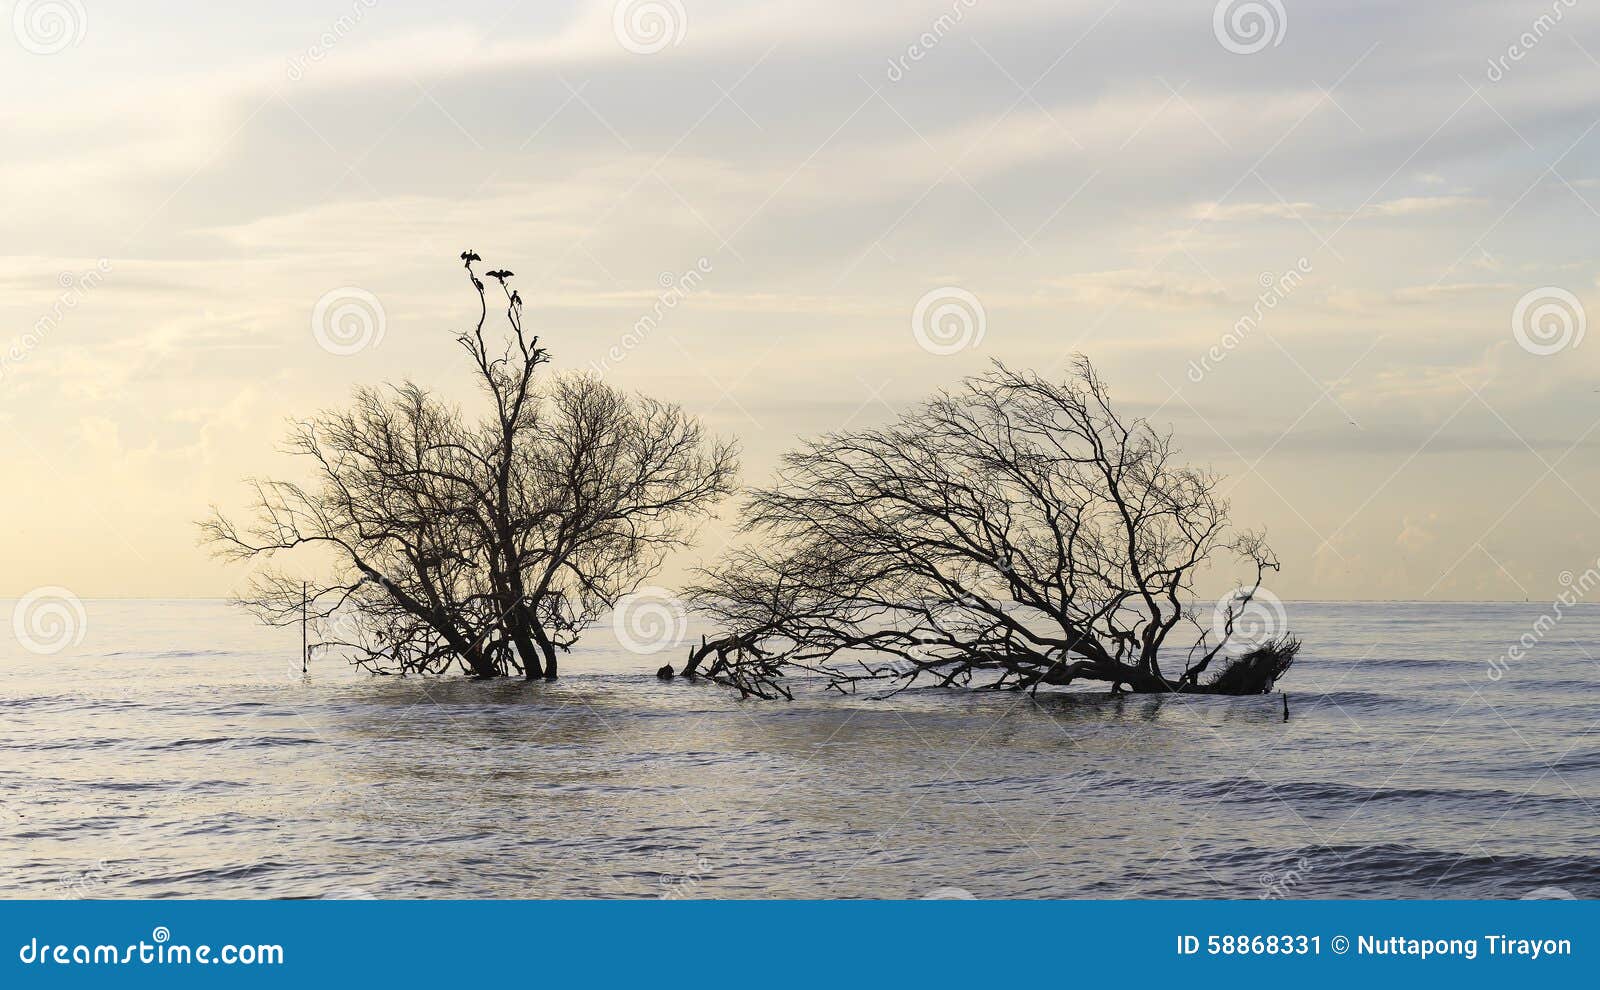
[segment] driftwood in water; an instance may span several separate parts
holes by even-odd
[[[1069,664],[1059,661],[1044,670],[1021,674],[1015,682],[1001,682],[1003,686],[1036,690],[1039,685],[1066,686],[1084,678],[1112,683],[1112,693],[1173,693],[1241,696],[1267,694],[1293,664],[1301,645],[1299,639],[1287,634],[1234,657],[1221,659],[1222,667],[1210,680],[1202,683],[1200,677],[1212,661],[1209,656],[1176,679],[1164,678],[1127,663],[1084,660]]]
[[[728,636],[709,641],[703,636],[699,648],[691,647],[680,675],[691,680],[700,675],[716,683],[737,689],[742,697],[756,697],[769,700],[780,696],[792,701],[792,692],[778,680],[783,676],[780,663],[757,645],[755,636],[747,634]],[[712,663],[702,674],[700,668],[709,658]]]
[[[691,649],[681,675],[691,679],[699,676],[736,689],[745,697],[792,698],[792,693],[780,680],[789,666],[825,676],[831,689],[852,694],[860,684],[878,682],[902,691],[927,674],[931,684],[946,687],[971,683],[971,674],[982,667],[976,663],[956,668],[959,678],[941,665],[802,663],[791,661],[782,650],[759,646],[757,638],[749,635],[706,640]],[[1069,664],[1059,661],[1042,670],[1020,671],[1012,664],[994,663],[1004,676],[983,686],[987,688],[1037,691],[1040,685],[1067,686],[1081,680],[1099,680],[1113,683],[1112,693],[1165,693],[1240,696],[1269,694],[1295,661],[1302,643],[1291,635],[1283,635],[1235,657],[1220,658],[1221,670],[1207,681],[1199,680],[1207,664],[1196,664],[1176,679],[1150,677],[1134,665],[1120,664],[1113,669],[1085,661]],[[1288,703],[1284,696],[1284,720],[1288,721]],[[710,667],[702,673],[699,668],[710,659]]]
[[[1274,685],[1291,667],[1301,646],[1300,641],[1292,636],[1285,636],[1255,648],[1227,662],[1221,671],[1207,684],[1202,686],[1202,693],[1229,695],[1269,694]],[[1287,721],[1287,702],[1285,697],[1285,713]]]

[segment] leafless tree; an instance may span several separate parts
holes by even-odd
[[[467,251],[461,256],[481,307],[475,328],[458,336],[490,408],[479,422],[470,421],[417,384],[358,390],[353,405],[294,424],[287,448],[311,468],[308,483],[256,479],[254,517],[243,525],[216,511],[201,527],[218,554],[235,559],[276,558],[291,552],[312,557],[320,577],[265,568],[242,603],[271,625],[298,623],[304,606],[318,629],[320,647],[338,650],[383,673],[439,673],[458,668],[476,676],[556,677],[559,652],[569,649],[593,617],[646,579],[731,489],[738,461],[733,445],[708,438],[701,424],[674,405],[627,393],[589,377],[536,375],[549,356],[524,329],[522,303],[505,270],[489,271],[505,298],[506,339],[497,347],[484,332],[490,310],[485,284],[472,268],[479,256]]]
[[[785,456],[777,483],[750,496],[743,525],[756,542],[735,552],[693,591],[694,602],[727,635],[692,651],[687,671],[694,675],[709,657],[718,678],[750,694],[773,696],[790,668],[822,674],[840,691],[866,681],[1036,689],[1090,678],[1137,692],[1257,693],[1267,691],[1293,660],[1299,643],[1287,634],[1239,657],[1227,654],[1236,621],[1278,563],[1258,533],[1232,531],[1217,475],[1178,463],[1172,439],[1141,418],[1126,422],[1113,410],[1107,388],[1087,360],[1078,357],[1063,385],[1001,366],[911,410],[885,429],[826,435]],[[1198,615],[1194,604],[1196,574],[1232,558],[1249,571],[1247,585],[1216,613],[1208,602]],[[1229,658],[1220,676],[1201,680],[1218,656]],[[1181,671],[1170,651],[1182,649]]]

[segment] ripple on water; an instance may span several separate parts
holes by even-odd
[[[826,697],[804,683],[793,705],[744,702],[709,685],[656,681],[650,661],[610,648],[598,629],[555,684],[369,679],[331,663],[300,679],[297,636],[279,639],[217,603],[108,605],[96,634],[119,639],[116,656],[12,657],[0,693],[0,827],[25,865],[0,875],[0,890],[17,897],[95,891],[166,897],[774,896],[920,897],[945,888],[991,897],[1523,896],[1542,887],[1600,896],[1593,809],[1600,806],[1600,752],[1584,736],[1600,715],[1597,668],[1567,643],[1550,640],[1519,675],[1488,683],[1476,658],[1497,655],[1538,616],[1525,606],[1289,605],[1308,650],[1286,681],[1293,717],[1284,725],[1277,698],[1109,698],[1100,690],[1022,697],[919,689],[888,699]],[[1563,620],[1571,644],[1600,636],[1600,609]]]

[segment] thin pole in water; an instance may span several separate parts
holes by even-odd
[[[307,630],[308,612],[307,582],[302,581],[302,674],[308,673],[308,664],[309,654]]]
[[[1281,692],[1283,707],[1283,722],[1287,723],[1289,720],[1289,707],[1286,692]]]

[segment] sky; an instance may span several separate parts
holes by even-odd
[[[408,3],[380,0],[254,5],[13,0],[0,27],[0,231],[0,457],[5,465],[0,596],[59,586],[83,597],[227,596],[242,578],[201,549],[194,523],[212,505],[243,507],[245,476],[293,472],[276,447],[288,419],[341,403],[355,385],[413,378],[469,404],[472,381],[451,337],[476,314],[459,251],[511,271],[557,368],[585,370],[680,404],[744,446],[745,482],[769,479],[780,452],[822,431],[871,426],[996,359],[1055,375],[1080,350],[1098,366],[1122,408],[1172,430],[1187,458],[1223,473],[1237,523],[1266,529],[1284,567],[1268,584],[1283,599],[1551,599],[1600,557],[1600,341],[1584,342],[1588,313],[1600,318],[1600,10],[1573,0],[1451,2],[839,2]],[[669,585],[726,543],[720,522],[660,577]]]

